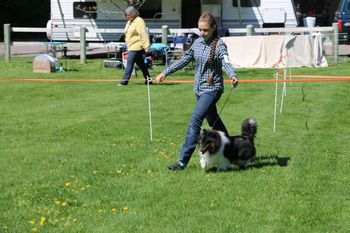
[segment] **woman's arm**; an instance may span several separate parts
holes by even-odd
[[[146,26],[144,21],[141,17],[140,19],[137,23],[136,28],[137,31],[140,36],[141,43],[144,49],[147,50],[149,49],[150,45],[150,43],[147,31],[146,30]]]
[[[179,60],[178,60],[172,64],[166,69],[159,74],[156,79],[158,84],[159,83],[162,82],[166,77],[168,75],[175,72],[180,69],[181,69],[187,65],[191,60],[193,57],[194,52],[191,45],[191,48],[184,53]]]
[[[220,41],[220,42],[218,45],[219,59],[221,60],[222,66],[225,72],[229,77],[231,81],[231,85],[234,89],[238,84],[238,80],[237,75],[234,68],[231,63],[229,59],[228,53],[226,45],[223,41]]]

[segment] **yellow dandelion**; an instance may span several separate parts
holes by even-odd
[[[54,226],[58,223],[54,220],[49,220],[50,224]]]
[[[41,218],[40,216],[40,223],[39,223],[42,227],[46,221],[46,217],[42,216]]]
[[[73,182],[66,182],[65,185],[66,189],[67,188],[71,187],[72,183]]]
[[[30,220],[29,223],[29,224],[34,225],[35,223],[35,221],[34,220]]]
[[[123,210],[123,212],[127,213],[129,210],[129,208],[128,207],[124,207]]]
[[[34,227],[30,230],[33,232],[37,232],[38,230],[38,228],[36,227]]]
[[[116,208],[112,208],[112,212],[115,213],[117,212],[117,209]]]
[[[67,201],[63,201],[61,204],[62,207],[66,207],[67,205]]]
[[[61,203],[61,201],[57,199],[55,199],[54,202],[56,205],[60,205]]]

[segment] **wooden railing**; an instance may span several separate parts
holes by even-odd
[[[339,49],[338,46],[338,27],[337,23],[333,23],[332,27],[305,27],[283,28],[255,28],[251,25],[249,25],[245,28],[230,28],[228,29],[230,36],[239,35],[245,35],[250,36],[258,34],[272,34],[276,33],[281,34],[300,34],[320,32],[321,33],[328,33],[332,34],[333,55],[335,64],[338,60]],[[125,29],[100,29],[88,30],[84,27],[80,27],[80,29],[72,28],[56,28],[52,29],[52,32],[69,33],[80,33],[80,57],[81,63],[86,63],[86,33],[116,33],[123,34]],[[17,32],[40,33],[47,32],[47,28],[25,27],[14,27],[12,28],[10,24],[4,24],[4,38],[5,58],[5,62],[10,62],[11,58],[11,32]],[[167,45],[167,35],[175,33],[193,33],[192,29],[179,29],[169,28],[165,25],[160,29],[150,29],[150,34],[162,34],[162,43]]]

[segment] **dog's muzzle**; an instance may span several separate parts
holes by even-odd
[[[208,146],[203,146],[205,147],[200,147],[200,149],[199,149],[202,154],[206,153],[208,150]]]

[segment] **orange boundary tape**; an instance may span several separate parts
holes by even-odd
[[[330,76],[308,75],[285,75],[289,78],[294,77],[300,78],[298,79],[287,79],[283,80],[283,79],[278,80],[272,79],[263,80],[261,79],[244,79],[238,81],[241,83],[277,83],[290,82],[288,83],[295,82],[311,82],[309,83],[316,82],[350,82],[350,76]],[[117,82],[121,80],[111,79],[44,79],[22,78],[0,78],[0,81],[21,82],[46,82],[59,83],[61,82],[66,83],[70,82],[71,83],[81,83],[83,82],[90,83]],[[193,83],[193,80],[164,80],[163,83]],[[230,80],[225,80],[224,83],[230,83]],[[300,79],[301,78],[307,78],[305,79]],[[282,74],[278,76],[283,76]]]
[[[120,80],[105,80],[83,79],[79,80],[71,79],[40,79],[22,78],[0,78],[0,81],[20,82],[117,82]]]
[[[350,79],[350,76],[331,76],[315,75],[297,75],[299,74],[290,75],[286,74],[285,77],[290,78],[290,77],[303,78],[312,78],[329,79]],[[280,77],[281,77],[285,76],[282,74],[277,75]]]

